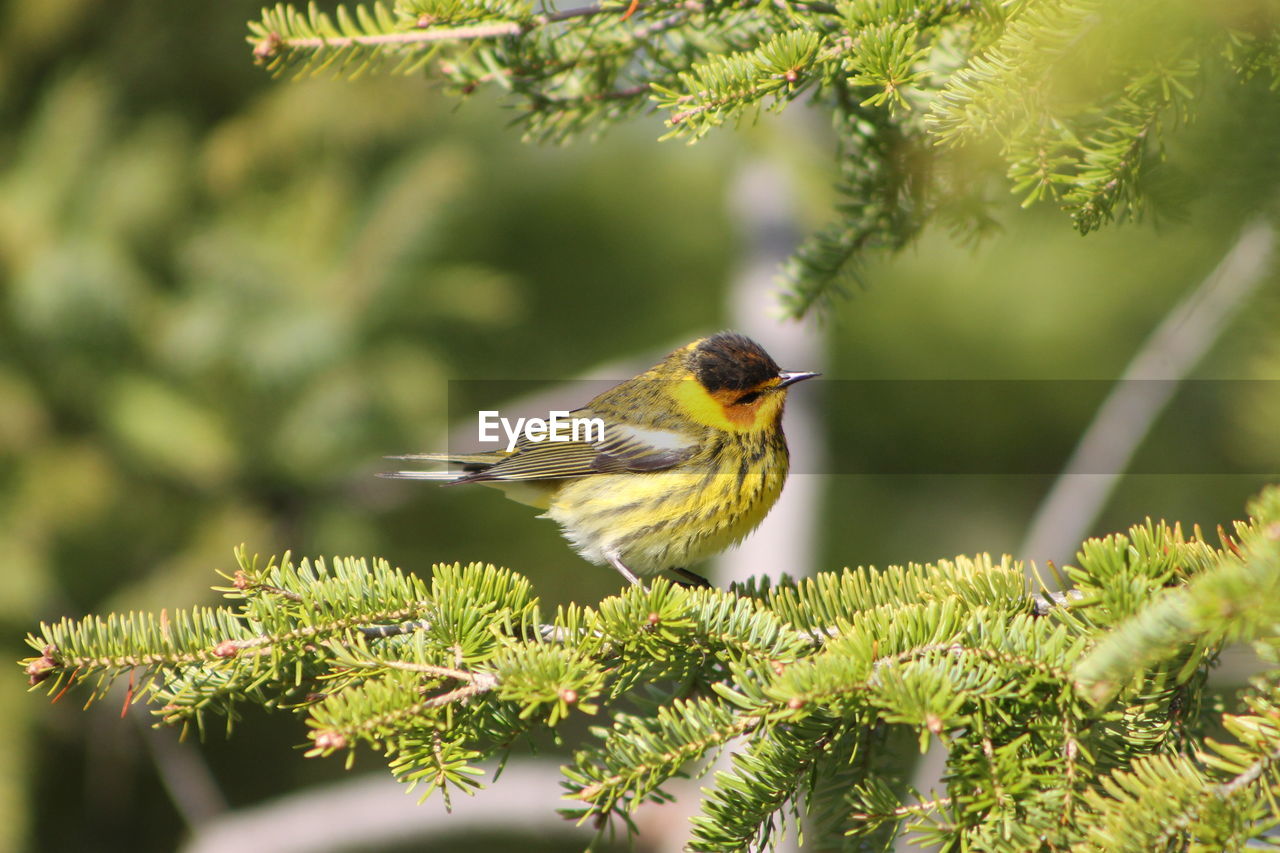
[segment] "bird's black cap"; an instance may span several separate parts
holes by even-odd
[[[701,341],[694,350],[692,367],[695,377],[709,391],[727,390],[742,391],[754,388],[766,381],[779,376],[780,368],[761,346],[743,335],[731,332],[722,332]]]

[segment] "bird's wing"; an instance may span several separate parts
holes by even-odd
[[[698,444],[696,437],[678,432],[605,421],[603,437],[598,441],[537,442],[521,439],[513,453],[484,470],[464,476],[455,482],[481,482],[499,480],[528,480],[555,479],[604,473],[656,471],[672,467],[690,458],[696,453]]]

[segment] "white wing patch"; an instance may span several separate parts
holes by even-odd
[[[625,424],[615,424],[610,426],[610,431],[620,435],[620,440],[615,441],[613,436],[606,437],[610,444],[629,444],[633,441],[659,451],[683,452],[693,448],[696,444],[696,439],[686,434],[667,430],[654,429]]]

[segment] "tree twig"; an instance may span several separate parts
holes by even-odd
[[[424,27],[402,32],[349,35],[334,35],[298,38],[285,38],[275,31],[254,41],[254,55],[260,60],[269,60],[284,50],[299,49],[319,50],[329,48],[340,49],[359,45],[367,47],[424,45],[442,41],[465,41],[518,36],[553,23],[591,17],[610,11],[618,11],[617,7],[594,4],[535,16],[526,21],[499,21],[452,27]]]

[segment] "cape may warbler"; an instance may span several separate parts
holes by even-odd
[[[570,416],[602,420],[604,433],[587,440],[532,441],[527,432],[510,450],[469,454],[425,453],[393,458],[453,463],[461,468],[451,472],[399,471],[387,477],[481,484],[502,488],[513,499],[545,510],[544,516],[556,520],[575,549],[591,563],[611,565],[633,584],[641,577],[668,570],[690,583],[706,585],[706,581],[686,568],[739,541],[760,523],[780,494],[788,469],[788,451],[780,421],[788,388],[818,373],[783,371],[759,345],[742,335],[725,331],[683,346],[648,370],[605,391]]]

